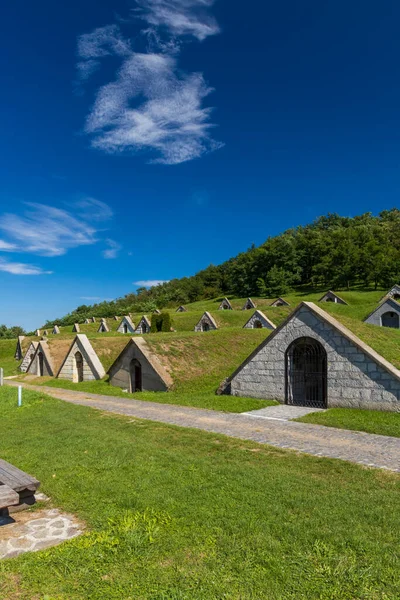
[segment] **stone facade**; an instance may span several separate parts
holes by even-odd
[[[57,325],[55,326],[54,327],[52,331],[52,334],[56,335],[60,334],[60,330],[58,326]]]
[[[280,297],[274,301],[271,305],[271,307],[287,306],[291,306],[290,305],[287,301]]]
[[[141,389],[144,391],[168,391],[172,385],[172,380],[170,376],[162,365],[157,356],[152,353],[144,338],[135,338],[130,341],[108,371],[111,385],[133,392],[137,390],[131,388],[135,385],[132,381],[134,377],[132,364],[139,365],[141,372]]]
[[[77,323],[75,323],[73,327],[72,332],[76,333],[80,333],[80,325]]]
[[[38,376],[54,376],[54,371],[53,362],[49,348],[46,342],[40,341],[37,345],[36,351],[32,360],[26,372],[33,375]]]
[[[127,334],[125,333],[129,333],[131,334],[135,333],[135,325],[132,321],[130,316],[124,316],[121,321],[117,329],[117,332]]]
[[[38,344],[38,342],[31,342],[24,356],[21,364],[19,368],[20,372],[26,373],[34,357]]]
[[[78,334],[75,339],[66,357],[63,362],[59,371],[57,377],[61,379],[66,379],[74,382],[85,381],[98,380],[105,376],[105,371],[98,357],[85,334]],[[79,373],[76,356],[78,352],[82,357],[81,377]]]
[[[214,330],[218,329],[217,323],[216,322],[210,313],[206,311],[202,316],[198,323],[196,325],[194,331],[199,332]]]
[[[332,291],[330,290],[324,294],[319,300],[319,302],[331,302],[340,304],[347,305],[347,302],[345,301]]]
[[[183,306],[179,306],[176,310],[177,313],[183,312],[187,312],[187,309]]]
[[[151,324],[149,320],[146,316],[143,316],[140,320],[138,325],[134,332],[136,334],[146,334],[150,333],[151,329]]]
[[[219,306],[218,310],[233,310],[232,306],[228,298],[224,298]]]
[[[236,396],[275,399],[282,403],[286,402],[286,353],[291,343],[302,338],[311,338],[321,344],[327,355],[327,407],[344,407],[396,411],[400,411],[400,371],[378,354],[322,309],[311,303],[303,302],[289,318],[262,343],[226,382],[225,392]]]
[[[256,307],[256,305],[251,298],[247,298],[247,299],[242,309],[243,310],[248,310],[255,309]]]
[[[276,326],[266,317],[262,311],[256,310],[252,316],[249,319],[243,327],[249,329],[262,328],[266,328],[272,330],[276,329]]]
[[[375,325],[380,326],[396,328],[400,328],[400,304],[396,301],[391,298],[388,298],[383,302],[366,318],[364,322]]]
[[[105,333],[110,331],[110,330],[108,326],[107,322],[102,320],[97,331],[97,333]]]
[[[382,300],[387,298],[389,297],[395,299],[400,299],[400,285],[396,285],[398,284],[394,285],[382,299]]]

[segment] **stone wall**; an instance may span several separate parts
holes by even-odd
[[[382,322],[381,320],[383,315],[388,312],[393,312],[400,316],[400,306],[395,300],[389,299],[383,303],[371,314],[365,319],[365,323],[373,324],[378,326],[382,326]]]
[[[40,368],[39,353],[42,352],[43,354],[43,376],[53,376],[53,371],[52,366],[49,361],[49,357],[46,355],[49,353],[48,346],[45,352],[39,345],[33,359],[30,364],[27,371],[28,373],[33,375],[40,376]]]
[[[143,391],[167,391],[172,384],[172,381],[167,373],[162,374],[163,368],[158,362],[158,359],[145,350],[143,352],[139,346],[144,341],[140,339],[128,344],[127,346],[109,370],[109,376],[111,385],[131,391],[131,378],[130,369],[132,360],[136,359],[140,363],[142,370],[142,387]]]
[[[36,351],[36,346],[32,343],[31,343],[25,355],[19,368],[20,371],[24,373],[27,371]]]
[[[365,345],[361,342],[356,344],[348,339],[335,327],[306,306],[302,306],[280,330],[265,342],[230,380],[230,391],[231,395],[271,399],[285,402],[286,377],[285,372],[285,353],[290,344],[295,340],[302,337],[310,337],[320,342],[327,353],[327,399],[328,407],[348,407],[396,411],[400,411],[400,377],[386,369],[366,351],[362,349]]]
[[[216,324],[213,318],[206,312],[201,318],[199,322],[196,325],[194,331],[196,332],[200,332],[204,331],[204,325],[208,325],[210,331],[211,330],[216,330],[217,328]]]
[[[58,378],[72,381],[77,382],[77,373],[75,355],[78,351],[82,354],[83,360],[83,381],[90,381],[95,380],[100,378],[92,369],[88,361],[88,357],[86,352],[75,340],[75,342],[66,359],[58,375]]]
[[[275,328],[271,321],[269,321],[261,311],[256,311],[250,318],[246,323],[243,328],[256,328],[255,326],[257,321],[261,322],[262,328],[266,328],[272,330],[276,329]]]

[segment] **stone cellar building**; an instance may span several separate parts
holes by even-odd
[[[400,411],[400,371],[330,315],[313,303],[303,302],[296,309],[243,363],[224,384],[224,393],[229,393],[236,396],[273,399],[285,404],[318,408],[335,407],[343,407],[395,411]]]

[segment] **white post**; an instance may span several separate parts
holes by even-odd
[[[22,405],[22,386],[18,386],[18,407],[21,407]]]
[[[4,384],[4,373],[3,368],[0,368],[0,386],[3,386]]]

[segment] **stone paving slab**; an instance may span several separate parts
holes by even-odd
[[[30,512],[19,513],[10,517],[0,518],[0,559],[13,558],[23,553],[40,550],[55,546],[65,541],[76,537],[82,533],[83,528],[73,515],[60,512],[57,508],[29,513]]]
[[[34,390],[64,401],[93,408],[112,413],[185,427],[189,427],[282,448],[294,450],[322,457],[335,458],[367,466],[400,472],[400,438],[389,437],[310,424],[268,419],[258,419],[244,414],[230,413],[129,399],[125,398],[100,395],[43,386],[23,384],[27,389]],[[16,386],[16,382],[7,382],[7,385]]]
[[[261,418],[285,421],[296,419],[315,412],[324,412],[325,409],[312,408],[296,406],[286,405],[280,405],[270,406],[260,409],[240,414],[254,417]]]

